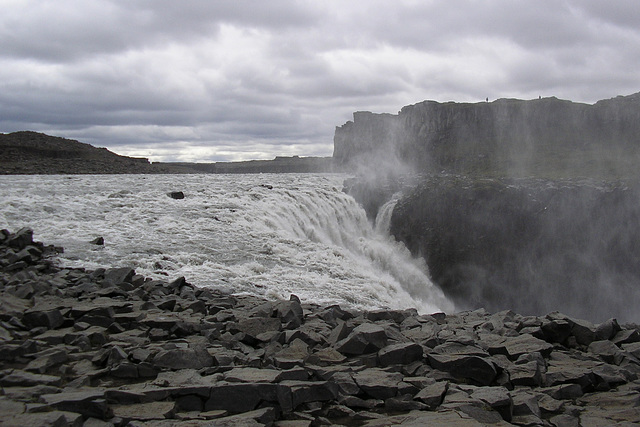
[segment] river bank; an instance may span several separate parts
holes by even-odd
[[[5,425],[252,425],[301,426],[334,424],[376,426],[400,424],[503,425],[607,425],[640,423],[640,335],[635,325],[620,325],[614,318],[596,325],[558,313],[541,316],[523,316],[510,311],[489,313],[482,309],[462,313],[419,315],[414,309],[360,311],[334,305],[325,307],[302,301],[292,294],[289,300],[269,300],[245,294],[236,295],[190,285],[184,277],[165,281],[147,279],[129,268],[96,269],[62,268],[55,264],[56,249],[33,241],[32,230],[22,229],[14,233],[0,232],[0,386],[0,418]]]

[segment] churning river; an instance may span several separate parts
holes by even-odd
[[[453,305],[431,281],[424,260],[413,258],[405,247],[387,235],[388,208],[382,210],[376,224],[369,222],[364,211],[353,198],[341,191],[345,174],[296,174],[204,175],[85,175],[63,176],[0,176],[0,227],[15,231],[22,227],[32,227],[35,239],[65,248],[59,259],[63,266],[88,268],[129,266],[145,276],[170,280],[182,276],[197,286],[218,288],[237,293],[250,293],[272,298],[288,298],[292,292],[303,300],[320,304],[341,304],[363,309],[388,308],[416,308],[422,313],[454,310]],[[185,198],[176,200],[167,195],[173,191],[183,191]],[[89,243],[99,236],[105,239],[104,247]]]

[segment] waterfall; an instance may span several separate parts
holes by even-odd
[[[412,258],[407,249],[393,240],[380,228],[374,227],[354,198],[340,191],[345,176],[327,175],[266,174],[262,175],[164,175],[152,176],[130,175],[107,177],[80,176],[69,179],[62,177],[3,177],[0,194],[4,202],[0,208],[3,227],[14,230],[33,223],[38,239],[65,247],[58,261],[68,266],[93,268],[119,266],[131,266],[140,274],[158,279],[185,276],[193,285],[261,295],[271,298],[288,298],[292,292],[304,300],[321,304],[348,304],[361,310],[385,307],[400,309],[415,307],[421,312],[453,311],[453,306],[430,280],[424,261]],[[182,201],[166,198],[166,190],[182,190],[186,196]],[[95,236],[103,236],[107,244],[98,249],[88,241]]]
[[[375,222],[375,228],[378,233],[389,234],[391,218],[393,213],[393,210],[399,199],[401,195],[401,192],[398,192],[393,195],[391,199],[384,204],[379,210],[376,217]]]
[[[280,228],[290,232],[300,239],[308,239],[324,245],[331,245],[346,249],[355,258],[361,261],[361,268],[375,270],[376,275],[386,277],[420,304],[428,307],[432,310],[453,311],[453,304],[430,279],[426,263],[421,258],[414,258],[403,244],[395,241],[388,233],[391,214],[400,194],[396,195],[382,207],[374,225],[369,221],[364,210],[351,196],[339,191],[316,190],[304,192],[304,197],[299,193],[287,193],[279,201],[275,214]]]

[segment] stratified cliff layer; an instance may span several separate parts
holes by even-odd
[[[334,140],[334,161],[350,170],[374,167],[378,170],[392,171],[447,172],[517,176],[546,175],[551,177],[572,175],[578,172],[582,176],[608,176],[635,170],[635,158],[629,158],[629,152],[636,154],[640,143],[640,93],[601,101],[591,105],[550,98],[531,100],[500,99],[493,102],[469,103],[442,103],[428,101],[404,107],[397,115],[355,112],[353,121],[336,128]]]

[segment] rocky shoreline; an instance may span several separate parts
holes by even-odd
[[[144,278],[128,267],[92,270],[62,268],[55,264],[55,249],[33,241],[31,229],[0,233],[0,420],[2,425],[142,426],[147,425],[221,426],[254,425],[295,426],[335,425],[366,426],[407,425],[450,425],[591,426],[640,424],[640,333],[635,325],[619,325],[615,318],[596,325],[555,312],[542,317],[524,316],[508,311],[490,314],[483,309],[452,314],[418,315],[415,310],[381,310],[362,312],[339,306],[324,307],[299,301],[293,294],[289,301],[269,301],[253,296],[228,294],[192,286],[183,278],[165,282]]]

